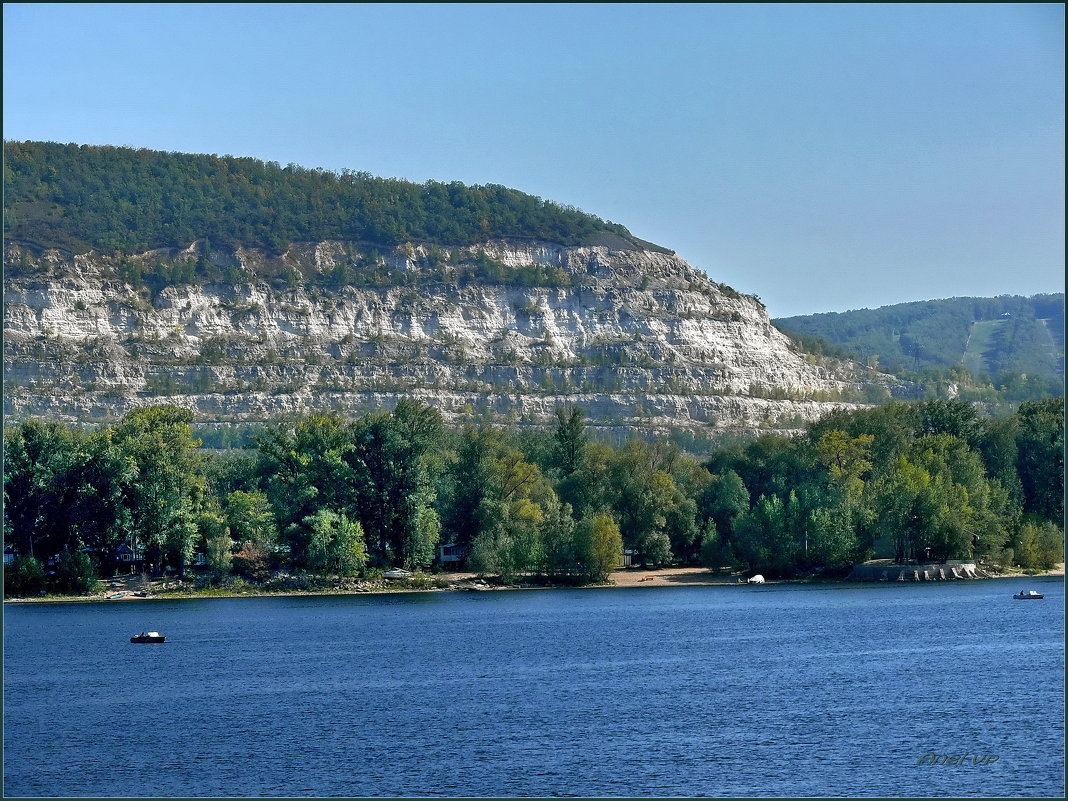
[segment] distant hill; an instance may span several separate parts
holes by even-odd
[[[964,366],[974,375],[992,378],[1023,374],[1035,380],[1061,384],[1064,377],[1064,293],[1029,296],[966,297],[905,303],[876,308],[773,319],[774,324],[809,347],[836,355],[851,355],[897,375]],[[820,340],[833,346],[821,348]]]
[[[405,243],[466,247],[494,240],[535,240],[567,246],[601,245],[621,250],[669,251],[636,238],[624,227],[576,209],[498,185],[468,186],[458,182],[412,182],[351,171],[336,172],[230,156],[173,153],[131,148],[34,142],[4,142],[5,239],[82,253],[92,249],[107,253],[137,253],[159,248],[183,248],[200,239],[218,247],[253,247],[279,254],[291,243],[342,240],[391,247]]]

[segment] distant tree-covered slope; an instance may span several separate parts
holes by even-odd
[[[1007,373],[1022,374],[1060,383],[1064,374],[1064,293],[1032,296],[1001,296],[993,298],[956,298],[899,304],[878,308],[775,319],[774,324],[804,340],[821,339],[885,370],[898,373],[964,366],[974,374],[996,377]]]
[[[216,245],[258,247],[280,252],[291,242],[343,239],[393,245],[409,241],[451,246],[470,245],[493,239],[535,239],[567,245],[607,244],[617,247],[648,247],[662,250],[635,238],[622,226],[569,207],[498,185],[468,186],[458,182],[418,184],[402,180],[378,178],[363,172],[335,172],[229,156],[179,154],[140,149],[34,142],[4,142],[5,237],[78,252],[90,250],[138,252],[161,247],[184,247],[202,238]]]

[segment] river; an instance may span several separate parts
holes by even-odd
[[[837,584],[521,591],[19,605],[4,609],[4,788],[6,796],[1052,796],[1064,791],[1064,584],[1062,578],[884,585]],[[131,645],[130,635],[156,629],[168,637],[163,645]],[[1011,593],[1026,586],[1046,593],[1042,601],[1013,601]]]

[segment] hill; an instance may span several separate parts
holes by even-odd
[[[898,375],[912,375],[926,371],[944,371],[962,366],[977,377],[988,378],[1003,385],[1020,376],[1045,386],[1048,394],[1056,394],[1064,379],[1064,293],[1029,296],[966,297],[905,303],[876,308],[775,319],[774,324],[814,350],[820,350],[819,339],[835,347],[821,350],[847,358],[851,357]]]
[[[336,174],[241,159],[35,143],[7,143],[8,209],[4,287],[5,411],[16,418],[40,416],[77,421],[113,421],[135,407],[163,401],[192,408],[200,425],[246,425],[324,409],[355,415],[393,407],[404,397],[426,398],[452,422],[476,421],[485,413],[507,415],[519,425],[552,423],[558,405],[581,405],[594,425],[607,432],[678,431],[695,438],[798,428],[829,411],[909,393],[905,384],[857,364],[804,352],[771,324],[763,304],[707,277],[664,248],[637,240],[624,227],[503,187],[415,184],[352,173]]]

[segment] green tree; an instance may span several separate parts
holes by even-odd
[[[291,425],[276,425],[256,437],[259,458],[258,470],[275,519],[290,549],[291,558],[296,565],[306,564],[309,531],[303,522],[322,508],[352,512],[358,507],[357,472],[353,464],[354,443],[351,428],[337,415],[311,414]]]
[[[433,563],[437,545],[440,541],[440,534],[441,526],[437,512],[428,506],[419,506],[416,511],[416,519],[410,530],[409,540],[405,543],[406,566],[416,568],[427,568]]]
[[[231,533],[221,512],[216,507],[203,510],[197,517],[197,525],[203,544],[206,564],[210,575],[214,581],[218,581],[229,575],[233,562]]]
[[[96,568],[112,572],[118,567],[114,554],[119,545],[133,539],[133,515],[129,501],[132,487],[138,478],[138,467],[115,440],[112,429],[108,428],[88,435],[81,450],[83,456],[69,479],[75,494],[70,500],[69,514],[72,528],[71,545],[78,543],[92,550],[98,563]]]
[[[700,558],[701,565],[714,572],[720,571],[722,567],[730,564],[731,560],[728,554],[726,544],[718,534],[714,520],[708,519],[702,527]]]
[[[113,442],[110,430],[87,434],[59,423],[46,423],[30,420],[5,432],[5,539],[18,554],[52,557],[64,550],[77,551],[87,547],[96,554],[102,567],[111,567],[114,548],[128,537],[132,523],[127,497],[137,469]]]
[[[1040,569],[1051,570],[1064,560],[1064,532],[1053,523],[1046,521],[1040,525],[1038,535],[1036,539],[1037,564]]]
[[[974,406],[962,401],[936,400],[923,401],[918,407],[919,419],[918,433],[923,436],[948,434],[964,441],[970,446],[977,446],[985,433],[983,424]]]
[[[272,547],[277,539],[277,529],[269,500],[263,492],[235,490],[226,496],[225,515],[225,522],[233,539],[240,543],[251,542],[265,549]]]
[[[437,543],[439,527],[431,524],[437,518],[428,514],[436,498],[434,472],[440,469],[443,426],[440,413],[425,404],[403,399],[390,415],[369,415],[357,423],[354,429],[353,469],[359,489],[358,502],[359,516],[366,532],[374,560],[381,565],[404,564],[409,567],[424,565]]]
[[[920,560],[942,560],[970,556],[973,539],[972,525],[975,513],[966,487],[954,481],[949,472],[928,452],[920,455],[918,465],[902,455],[894,467],[876,486],[874,496],[877,526],[882,533],[894,540],[897,561]]]
[[[551,241],[567,245],[591,244],[602,233],[637,242],[623,226],[501,186],[466,186],[458,182],[419,184],[347,171],[340,173],[240,158],[36,142],[5,142],[5,236],[82,253],[90,250],[140,252],[156,248],[185,248],[199,238],[211,243],[203,248],[204,258],[146,266],[146,280],[209,280],[219,272],[208,256],[219,248],[258,247],[279,254],[292,242],[339,240],[374,242],[381,248],[420,242],[461,247],[499,238]],[[510,269],[480,251],[468,274],[485,281],[550,285],[569,282],[569,275],[553,268]],[[319,280],[337,280],[329,268]],[[123,276],[138,277],[124,265]]]
[[[557,492],[563,501],[569,503],[579,516],[607,511],[612,505],[612,483],[611,474],[616,455],[612,447],[603,443],[589,443],[584,447],[582,458],[578,460],[576,470],[558,483]]]
[[[506,580],[512,580],[522,574],[538,572],[546,562],[542,539],[542,529],[545,522],[545,514],[541,506],[528,497],[529,490],[524,491],[508,480],[517,480],[538,468],[518,460],[507,459],[497,467],[502,474],[498,480],[514,490],[509,494],[501,492],[494,497],[485,498],[480,508],[481,531],[473,541],[469,563],[478,573],[494,573]]]
[[[621,563],[623,548],[623,542],[619,527],[608,514],[598,514],[584,518],[579,522],[575,534],[575,551],[578,562],[585,570],[587,580],[594,583],[599,583],[607,581],[613,569]]]
[[[1018,449],[1016,441],[1019,432],[1018,415],[1009,418],[989,421],[984,435],[978,448],[983,460],[986,472],[991,480],[997,480],[1015,502],[1023,503],[1023,488],[1017,472]]]
[[[182,574],[192,553],[197,529],[194,516],[202,498],[204,478],[197,449],[199,443],[193,439],[191,430],[192,414],[189,410],[171,406],[155,406],[130,411],[114,429],[114,441],[137,467],[137,477],[130,489],[129,503],[132,514],[133,527],[145,549],[146,559],[159,570],[167,560]]]
[[[835,429],[822,434],[817,443],[817,451],[821,460],[827,467],[832,480],[844,488],[849,496],[859,498],[864,488],[863,477],[873,468],[869,456],[869,449],[874,440],[874,435],[866,434],[851,438],[843,430]]]
[[[94,591],[98,583],[95,569],[88,554],[80,550],[65,549],[57,556],[54,573],[49,582],[54,590],[60,593],[84,595]]]
[[[1064,535],[1062,530],[1053,523],[1046,521],[1039,523],[1025,523],[1020,526],[1012,540],[1012,546],[1016,564],[1026,570],[1050,570],[1064,560]]]
[[[555,411],[557,423],[554,433],[554,462],[563,477],[567,478],[580,469],[589,439],[585,426],[583,409],[576,407],[557,407]]]
[[[704,488],[698,501],[700,519],[713,521],[718,535],[728,546],[732,542],[736,521],[741,515],[748,512],[750,507],[750,495],[741,477],[733,470],[728,469],[722,474],[716,477]]]
[[[310,569],[320,573],[343,576],[356,576],[367,562],[367,553],[364,540],[364,533],[358,521],[351,521],[344,515],[323,508],[303,522],[310,532],[309,542],[307,550],[307,562]]]
[[[1058,523],[1063,522],[1064,472],[1064,398],[1060,397],[1021,404],[1018,411],[1017,466],[1024,497],[1024,510],[1042,520]]]
[[[75,489],[71,484],[70,477],[78,460],[82,437],[61,423],[30,420],[4,433],[4,509],[5,539],[10,542],[19,555],[48,558],[57,554],[65,547],[78,545],[71,541],[71,525],[68,513],[72,505]]]
[[[696,505],[679,491],[670,473],[658,467],[672,467],[671,458],[663,459],[664,455],[642,441],[632,440],[627,442],[618,454],[611,468],[612,507],[617,515],[625,546],[635,550],[642,564],[662,564],[672,560],[672,545],[689,550],[696,537]]]
[[[557,499],[546,502],[543,506],[544,518],[541,533],[541,546],[543,558],[543,570],[547,575],[557,577],[567,577],[575,575],[582,570],[578,567],[579,559],[576,549],[576,527],[570,504],[562,503]]]
[[[735,553],[748,564],[752,571],[777,577],[789,576],[799,561],[799,549],[794,534],[790,529],[786,506],[777,495],[760,497],[749,512],[741,516],[736,522]]]
[[[470,546],[482,530],[482,517],[483,501],[492,494],[492,462],[501,449],[500,433],[492,428],[466,426],[460,436],[449,469],[448,496],[445,500],[444,522],[448,540],[462,546]]]
[[[852,410],[841,410],[830,413],[810,426],[808,439],[815,444],[827,433],[836,430],[843,431],[848,437],[857,438],[866,435],[874,437],[866,449],[875,472],[893,463],[900,454],[905,453],[915,437],[918,425],[915,404],[893,402],[875,408]]]

